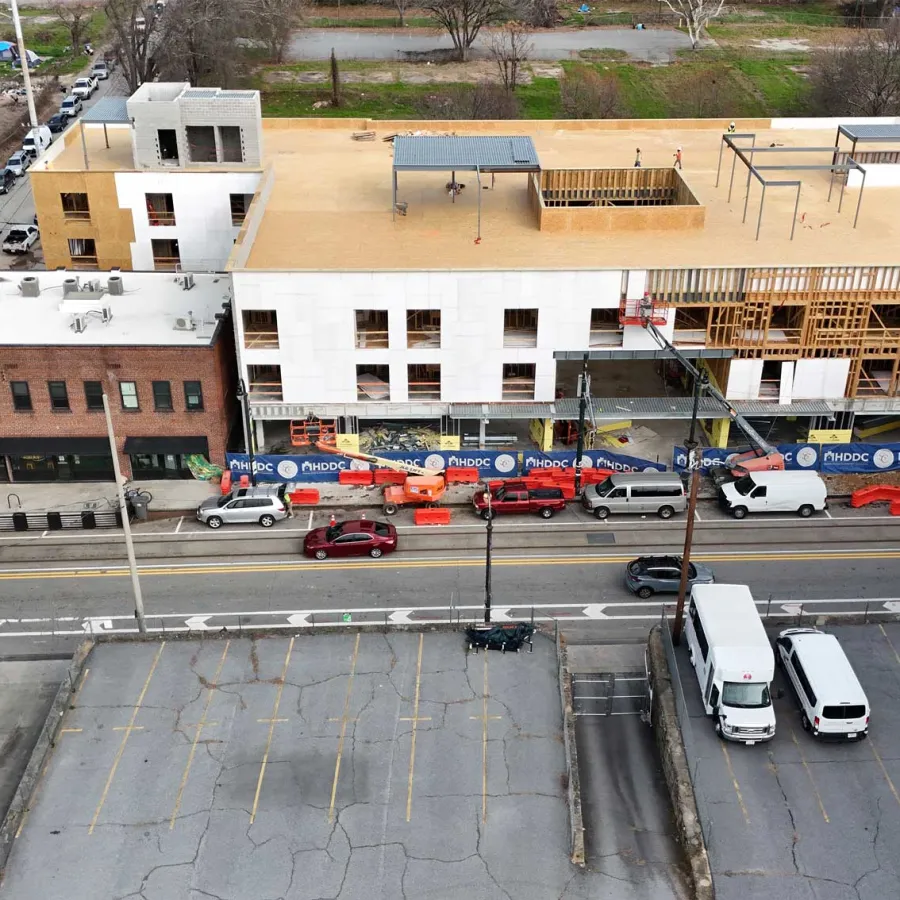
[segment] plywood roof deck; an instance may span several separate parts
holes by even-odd
[[[273,168],[274,182],[243,269],[265,270],[568,269],[669,267],[896,264],[900,242],[900,188],[866,188],[857,230],[852,227],[858,191],[847,188],[840,216],[837,211],[838,180],[831,203],[826,202],[830,178],[827,172],[768,172],[767,178],[803,181],[795,240],[788,241],[796,191],[790,188],[768,188],[760,241],[754,240],[761,187],[752,181],[747,223],[741,225],[746,170],[738,161],[732,203],[726,203],[731,157],[726,151],[720,188],[714,187],[721,132],[707,127],[662,127],[651,122],[646,129],[589,130],[582,123],[460,123],[450,126],[459,134],[497,133],[496,124],[502,124],[504,133],[532,135],[544,169],[630,167],[639,146],[645,168],[671,165],[676,147],[683,147],[684,178],[706,211],[705,229],[682,232],[626,231],[600,234],[542,233],[529,206],[525,175],[497,175],[495,189],[482,191],[482,241],[476,245],[477,183],[472,173],[456,173],[467,187],[453,204],[445,188],[450,173],[399,173],[398,200],[408,202],[408,214],[391,219],[392,148],[380,138],[397,130],[397,122],[376,129],[376,141],[352,141],[358,122],[264,120],[265,162]],[[790,130],[738,129],[757,132],[757,146],[833,146],[835,130],[831,125],[818,129]],[[765,154],[756,158],[759,165],[829,163],[827,154]],[[405,128],[445,130],[440,124],[404,123]]]
[[[99,125],[85,125],[84,133],[90,171],[134,171],[131,128],[119,126],[107,126],[109,148],[107,149],[103,126]],[[65,147],[53,157],[53,145],[49,154],[52,158],[47,161],[39,161],[35,166],[35,170],[62,171],[85,171],[84,156],[80,131],[80,126],[77,122],[53,142],[64,140]]]

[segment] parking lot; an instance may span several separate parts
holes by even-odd
[[[702,712],[700,690],[688,660],[686,645],[675,649],[690,725],[683,730],[719,900],[823,900],[883,900],[900,896],[900,686],[900,624],[828,627],[840,640],[868,696],[872,711],[869,739],[856,743],[821,743],[801,729],[799,708],[779,669],[774,686],[785,690],[785,697],[775,700],[777,731],[772,742],[749,747],[722,742],[714,734],[712,723]]]
[[[153,900],[194,897],[251,898],[530,898],[645,897],[620,881],[571,866],[557,664],[552,641],[538,636],[531,654],[469,654],[461,634],[368,634],[97,645],[87,661],[84,678],[7,866],[3,897],[78,900],[132,896]]]

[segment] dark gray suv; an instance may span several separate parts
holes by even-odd
[[[626,565],[625,584],[631,592],[643,599],[649,598],[655,593],[678,593],[682,568],[682,558],[678,556],[639,557]],[[690,563],[688,577],[688,591],[694,584],[713,584],[715,580],[712,570],[699,563]]]

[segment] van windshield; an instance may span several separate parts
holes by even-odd
[[[596,486],[597,495],[602,497],[607,495],[613,488],[614,484],[611,477],[608,478]]]
[[[757,708],[763,708],[771,706],[771,699],[768,684],[751,682],[725,682],[723,686],[722,699],[722,705],[727,707],[748,709]]]
[[[756,486],[751,476],[746,475],[741,477],[734,482],[734,487],[738,494],[746,497],[753,489]]]

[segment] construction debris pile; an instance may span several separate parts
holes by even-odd
[[[440,448],[440,433],[434,429],[426,426],[415,426],[403,428],[395,428],[387,426],[363,429],[360,433],[360,451],[367,453],[375,453],[384,451],[409,452],[436,450]]]

